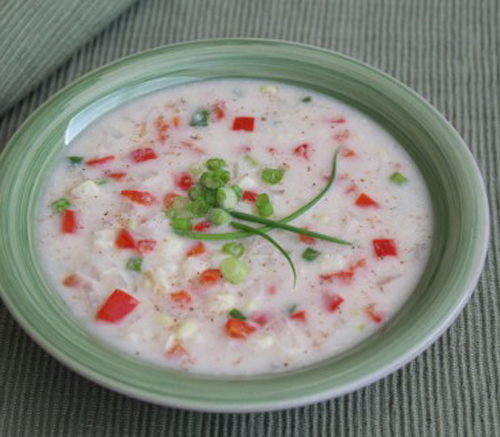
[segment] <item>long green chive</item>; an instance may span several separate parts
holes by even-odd
[[[222,250],[223,253],[239,258],[245,253],[245,247],[243,244],[235,242],[230,242],[223,245]]]
[[[228,213],[238,219],[247,221],[255,223],[263,224],[271,228],[280,229],[299,234],[300,235],[304,235],[331,242],[344,245],[353,245],[350,242],[331,236],[315,232],[304,228],[300,228],[265,218],[252,215],[237,211],[232,211]]]
[[[127,263],[126,268],[129,270],[137,272],[141,272],[142,268],[143,259],[142,257],[139,257],[135,258],[131,258]]]
[[[261,175],[261,179],[265,182],[273,185],[277,184],[281,182],[285,171],[281,169],[266,168],[262,170]]]
[[[255,203],[260,216],[264,218],[268,218],[272,216],[274,213],[274,209],[271,203],[269,196],[265,193],[262,193],[257,196],[256,201]]]
[[[290,222],[302,215],[319,202],[330,189],[335,179],[337,168],[338,151],[336,151],[332,161],[332,169],[329,180],[321,192],[309,202],[289,215],[279,221],[281,224]],[[199,240],[232,240],[250,237],[251,233],[243,232],[211,233],[203,234],[195,232],[182,232],[183,237]],[[262,231],[267,232],[274,228],[266,226],[259,229]]]
[[[190,126],[204,127],[208,126],[209,122],[210,113],[209,109],[201,108],[196,110],[192,117],[190,122]]]
[[[77,166],[80,165],[83,161],[83,157],[81,156],[69,156],[68,159],[71,165]]]
[[[63,197],[55,201],[51,204],[53,211],[57,213],[60,213],[67,209],[71,207],[71,204],[69,200]]]
[[[230,312],[229,310],[229,315],[233,318],[239,319],[242,320],[246,320],[247,318],[242,312],[235,308],[233,308]]]
[[[398,185],[402,185],[409,181],[408,180],[402,173],[396,172],[390,176],[390,180],[396,184]]]
[[[289,255],[282,247],[279,243],[278,243],[271,237],[264,232],[259,229],[255,228],[236,222],[229,223],[235,228],[251,233],[255,235],[258,235],[265,239],[278,249],[287,260],[292,270],[294,279],[294,286],[296,285],[297,277],[296,269],[292,260]]]
[[[249,272],[249,268],[247,264],[241,260],[233,257],[229,257],[224,260],[221,264],[220,268],[222,276],[225,280],[234,284],[238,284],[246,280]]]
[[[320,253],[320,252],[314,249],[310,248],[306,248],[303,252],[301,257],[307,261],[311,262],[315,260],[319,257]]]

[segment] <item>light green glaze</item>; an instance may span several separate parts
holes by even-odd
[[[480,174],[467,148],[452,127],[424,100],[394,79],[355,60],[316,48],[273,41],[245,40],[220,40],[174,45],[131,56],[87,75],[53,97],[32,116],[13,137],[0,160],[0,287],[4,301],[18,321],[37,342],[55,357],[80,373],[106,386],[136,397],[167,405],[215,411],[251,411],[283,408],[320,400],[346,393],[376,380],[401,366],[434,341],[449,325],[469,298],[482,268],[488,236],[488,207]],[[435,238],[428,267],[417,289],[399,313],[376,334],[347,353],[310,367],[276,375],[242,378],[215,378],[172,371],[139,361],[114,349],[88,334],[75,319],[49,282],[38,257],[36,246],[36,220],[38,204],[45,182],[54,164],[68,143],[95,119],[124,102],[157,89],[200,80],[218,79],[225,77],[241,77],[282,81],[308,88],[336,97],[366,113],[394,135],[417,163],[429,186],[435,212]]]

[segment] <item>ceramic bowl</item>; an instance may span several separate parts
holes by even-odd
[[[213,40],[167,46],[127,57],[84,76],[51,98],[30,117],[13,137],[0,158],[0,287],[3,300],[23,328],[49,353],[75,371],[102,385],[134,397],[165,405],[199,410],[240,412],[279,409],[307,404],[345,394],[378,380],[402,366],[434,342],[452,322],[468,300],[478,280],[484,261],[488,237],[488,209],[484,186],[478,169],[467,147],[453,128],[434,108],[413,91],[389,76],[358,61],[339,54],[308,46],[268,40]],[[36,245],[37,213],[42,192],[55,163],[71,141],[90,124],[107,112],[132,99],[163,88],[192,82],[223,78],[251,78],[279,81],[311,89],[334,97],[365,113],[393,135],[403,146],[418,166],[428,185],[432,199],[435,225],[431,255],[424,274],[410,298],[397,314],[374,335],[341,355],[305,368],[272,375],[231,378],[202,376],[166,369],[138,360],[115,349],[89,334],[77,321],[51,284],[40,260]]]

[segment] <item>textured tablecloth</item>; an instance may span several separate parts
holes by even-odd
[[[347,396],[307,407],[279,412],[243,415],[195,413],[156,406],[114,393],[80,377],[50,357],[32,342],[0,303],[0,436],[107,436],[252,437],[437,436],[500,437],[500,260],[499,208],[500,110],[500,9],[498,0],[360,0],[332,1],[316,0],[145,0],[136,4],[78,51],[62,66],[0,119],[0,148],[4,145],[21,122],[50,95],[82,74],[117,58],[158,45],[201,38],[226,37],[266,37],[309,43],[356,57],[391,74],[423,95],[447,117],[465,139],[478,162],[488,189],[492,219],[492,239],[484,273],[470,302],[454,324],[430,349],[399,371],[381,381]]]

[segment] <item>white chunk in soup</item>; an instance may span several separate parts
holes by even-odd
[[[40,208],[38,242],[48,275],[77,318],[96,336],[140,358],[168,367],[204,374],[248,375],[292,369],[330,358],[366,339],[390,319],[414,290],[427,261],[432,235],[432,210],[426,186],[415,164],[393,137],[363,114],[330,97],[285,84],[243,80],[228,80],[191,84],[157,92],[124,105],[95,122],[68,147],[50,176]],[[315,205],[289,223],[294,226],[349,241],[350,246],[275,228],[268,233],[288,255],[296,270],[296,285],[289,260],[264,237],[233,228],[232,222],[259,228],[252,217],[278,221],[299,209],[320,193],[330,182],[335,153],[339,152],[334,183]],[[234,211],[251,214],[250,220],[233,217]]]

